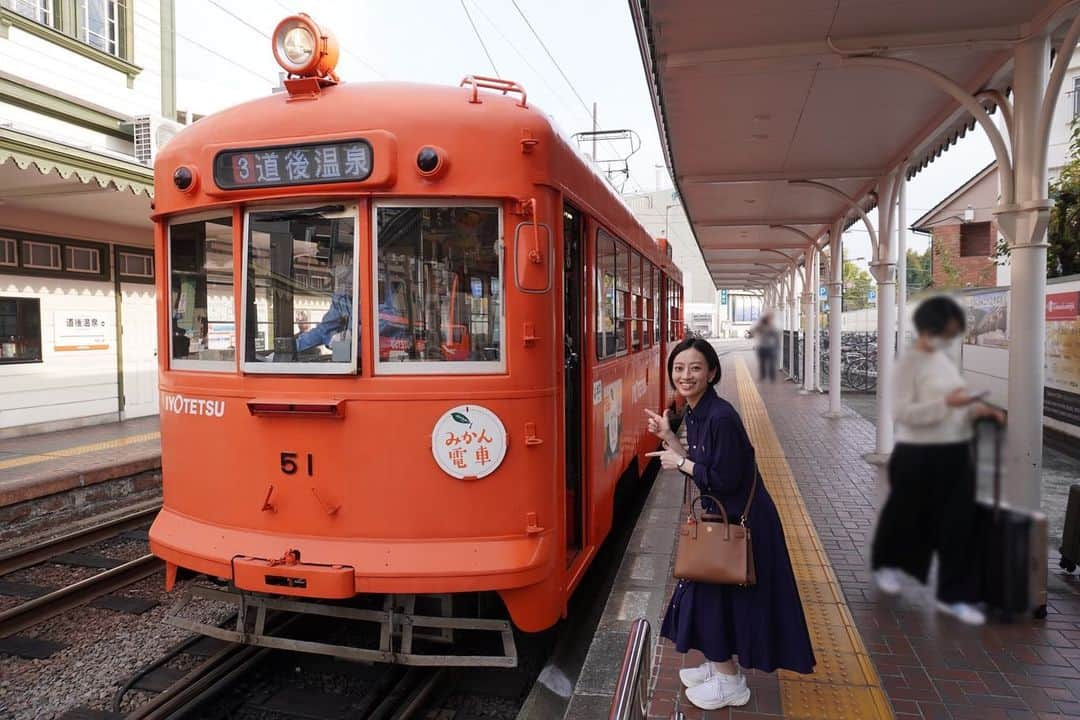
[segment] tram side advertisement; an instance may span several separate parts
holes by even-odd
[[[1044,415],[1051,425],[1054,421],[1072,426],[1070,434],[1076,434],[1076,428],[1080,426],[1080,289],[1067,292],[1049,292],[1046,297],[1046,326],[1044,404]]]

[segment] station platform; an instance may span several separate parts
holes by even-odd
[[[123,501],[125,496],[157,493],[160,489],[160,442],[158,416],[152,416],[120,422],[0,440],[0,542],[28,530],[33,521],[49,514],[76,517],[81,509],[102,508]]]
[[[887,493],[884,470],[863,460],[874,446],[874,425],[852,408],[842,418],[826,419],[827,396],[799,394],[793,383],[757,383],[756,361],[743,343],[717,343],[724,373],[718,391],[738,408],[756,450],[761,474],[780,512],[818,664],[814,675],[747,673],[753,697],[743,708],[704,712],[691,705],[683,694],[677,670],[704,662],[699,654],[680,655],[665,638],[656,640],[648,717],[669,720],[677,709],[689,720],[723,718],[978,718],[982,720],[1080,717],[1080,580],[1057,569],[1057,552],[1050,552],[1048,618],[972,627],[936,612],[932,590],[912,583],[897,598],[880,594],[873,585],[869,567],[870,545],[877,512]],[[570,704],[566,718],[606,717],[630,625],[636,617],[646,617],[656,634],[674,584],[671,574],[677,529],[683,518],[683,480],[672,471],[658,476],[629,545]]]

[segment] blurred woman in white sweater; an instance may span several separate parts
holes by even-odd
[[[934,552],[938,555],[937,608],[969,624],[982,624],[986,618],[974,604],[979,600],[978,567],[972,560],[975,507],[975,477],[970,445],[975,417],[990,416],[1003,420],[1000,412],[977,401],[979,396],[970,392],[949,351],[965,327],[965,314],[956,302],[942,295],[925,300],[913,314],[918,339],[897,361],[893,386],[893,414],[896,442],[888,467],[890,492],[880,516],[872,547],[872,564],[876,585],[886,594],[897,594],[904,573],[925,584]]]

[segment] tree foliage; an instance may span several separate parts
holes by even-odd
[[[932,285],[932,274],[931,251],[928,247],[922,254],[909,248],[906,254],[907,258],[906,273],[907,289],[908,295],[918,293]]]
[[[1069,156],[1057,180],[1051,183],[1049,189],[1049,198],[1053,201],[1048,228],[1047,277],[1056,277],[1080,272],[1080,124],[1074,123],[1072,127]]]
[[[869,291],[874,285],[873,279],[867,271],[860,268],[853,262],[845,259],[843,265],[843,310],[860,310],[871,306],[868,295]]]

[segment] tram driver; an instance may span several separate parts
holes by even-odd
[[[301,332],[296,337],[296,353],[302,353],[324,346],[330,349],[336,359],[347,359],[351,349],[351,341],[348,335],[352,311],[352,256],[346,253],[340,256],[337,263],[332,269],[334,288],[329,309],[324,314],[322,318],[315,326]]]

